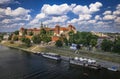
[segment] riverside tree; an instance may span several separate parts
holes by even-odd
[[[120,38],[117,38],[117,40],[115,40],[113,47],[113,52],[119,53],[120,55]]]
[[[63,46],[63,42],[61,40],[57,40],[55,44],[57,47],[62,47]]]
[[[109,40],[105,39],[104,39],[101,44],[101,49],[105,51],[111,51],[112,50],[113,42]]]
[[[15,35],[19,35],[19,31],[18,30],[14,32]]]
[[[98,43],[97,42],[98,37],[97,36],[92,34],[93,33],[87,32],[79,32],[79,31],[75,34],[72,32],[69,33],[69,43],[84,44],[82,45],[89,46],[90,45],[94,46]]]
[[[41,42],[41,40],[40,35],[36,35],[32,37],[32,39],[33,43],[38,44],[42,43]]]
[[[21,41],[24,43],[25,43],[26,46],[29,47],[31,46],[31,42],[29,38],[24,37],[20,39],[22,40]]]
[[[42,41],[47,43],[51,41],[51,36],[43,27],[40,31],[40,35],[41,41]]]
[[[13,41],[18,41],[18,36],[16,35],[14,36],[13,37]]]

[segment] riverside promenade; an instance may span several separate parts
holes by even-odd
[[[66,52],[65,50],[57,49],[49,47],[47,47],[46,50],[42,51],[43,52],[51,52],[55,53],[60,54],[62,58],[62,60],[67,61],[69,61],[69,58],[72,57],[77,57],[75,56],[79,57],[83,57],[93,59],[97,61],[97,63],[101,65],[101,67],[106,68],[110,68],[114,66],[118,69],[116,70],[119,70],[120,72],[120,63],[117,63],[104,60],[95,58],[88,56],[87,56],[83,54],[84,55],[80,54],[76,54],[72,52],[74,51],[70,52],[70,50]],[[17,47],[10,45],[6,45],[2,44],[2,45],[7,46],[11,48],[13,48],[24,51],[33,53],[36,52],[42,52],[40,51],[35,51],[35,49],[36,47],[36,49],[40,47],[41,46],[37,46],[32,49],[31,50],[29,49]],[[34,49],[34,50],[33,51],[33,49]],[[51,51],[51,50],[52,50],[53,51]],[[58,52],[56,52],[56,51],[57,51]]]

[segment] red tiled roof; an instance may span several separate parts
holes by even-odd
[[[20,30],[24,30],[23,26],[22,28],[21,26]]]
[[[56,41],[60,39],[58,36],[53,36],[52,39],[52,41]]]
[[[68,28],[64,27],[62,27],[61,26],[60,31],[68,31]]]
[[[72,27],[73,29],[77,29],[72,25],[71,24],[69,25],[68,26],[68,27]]]
[[[31,36],[26,35],[28,36],[25,37],[31,39],[33,37]]]
[[[27,29],[27,31],[32,31],[34,29]]]

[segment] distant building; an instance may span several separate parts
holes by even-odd
[[[4,40],[8,40],[9,36],[8,34],[4,35],[3,38]]]
[[[75,33],[77,32],[75,27],[71,25],[68,25],[68,27],[62,27],[58,25],[55,26],[55,28],[51,28],[45,27],[44,26],[42,23],[41,26],[38,30],[38,28],[28,29],[26,29],[22,27],[20,28],[19,32],[19,36],[23,36],[26,30],[27,35],[26,33],[26,36],[29,37],[29,35],[32,31],[33,35],[37,35],[40,34],[41,29],[46,29],[44,30],[49,31],[53,32],[52,41],[56,41],[60,39],[59,38],[62,36],[60,35],[65,35],[68,39],[68,34],[71,30],[72,31]],[[31,36],[30,38],[32,38]]]

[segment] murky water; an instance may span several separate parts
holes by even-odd
[[[76,68],[70,67],[68,62],[64,61],[63,61],[60,63],[58,63],[54,61],[52,61],[41,56],[38,56],[31,53],[25,52],[15,49],[7,48],[9,47],[0,46],[0,79],[120,79],[120,72],[114,72],[106,70],[97,70],[87,69],[80,67],[81,68]]]

